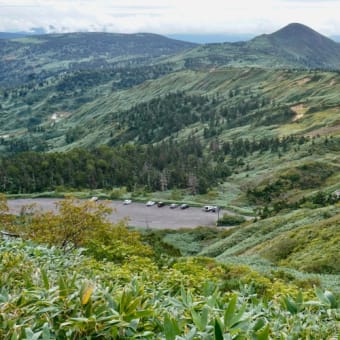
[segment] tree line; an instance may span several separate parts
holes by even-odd
[[[212,154],[204,153],[202,144],[196,138],[190,138],[182,143],[171,141],[154,146],[150,145],[146,146],[128,145],[113,147],[103,146],[89,150],[79,148],[65,153],[42,153],[30,151],[19,153],[9,156],[0,158],[0,190],[9,193],[22,193],[39,192],[53,190],[59,186],[63,186],[67,188],[89,189],[100,188],[109,189],[115,186],[126,186],[129,191],[142,187],[152,191],[176,188],[188,188],[191,193],[204,193],[219,180],[228,176],[230,171],[223,161],[219,162],[212,161]]]
[[[96,188],[109,189],[116,186],[126,186],[129,191],[143,189],[154,191],[178,188],[187,189],[193,194],[206,192],[210,188],[223,181],[234,171],[239,171],[241,166],[245,165],[243,159],[255,152],[271,152],[279,155],[288,152],[292,147],[297,148],[301,145],[310,141],[309,137],[299,136],[290,136],[282,138],[274,137],[270,138],[264,137],[258,140],[238,139],[223,142],[217,139],[212,139],[208,144],[191,134],[185,141],[179,141],[172,138],[153,145],[128,144],[115,146],[101,146],[91,149],[77,148],[64,153],[55,152],[47,153],[35,151],[14,152],[1,155],[0,160],[0,191],[11,193],[26,193],[48,191],[54,190],[60,186],[71,189],[92,189]],[[324,147],[333,148],[338,145],[337,140],[325,140],[320,142]],[[252,191],[252,196],[260,197],[271,191],[272,185],[262,192]],[[298,176],[291,173],[289,180],[302,181],[305,176]],[[314,139],[310,145],[313,147]]]

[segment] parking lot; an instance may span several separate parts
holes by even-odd
[[[187,209],[181,209],[178,207],[171,210],[168,205],[161,207],[157,207],[157,205],[149,206],[148,207],[143,203],[132,202],[132,204],[124,205],[122,201],[111,201],[107,204],[115,210],[109,217],[109,220],[114,223],[124,218],[128,218],[128,225],[145,228],[168,229],[191,228],[199,226],[215,226],[218,214],[213,212],[206,212],[197,207],[190,207]],[[39,199],[25,199],[9,200],[8,204],[12,213],[19,213],[22,206],[35,203],[36,207],[46,211],[50,210],[55,210],[55,204],[59,199],[37,198]],[[219,215],[222,216],[223,212],[222,210]]]

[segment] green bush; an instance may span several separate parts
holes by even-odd
[[[115,188],[111,190],[110,194],[110,198],[113,199],[118,199],[124,197],[124,196],[127,192],[127,191],[126,187],[121,187],[123,188]]]
[[[238,225],[243,223],[247,220],[242,216],[223,214],[222,218],[221,218],[217,221],[217,225],[220,226],[227,226]]]
[[[319,289],[300,292],[289,283],[270,279],[250,270],[245,266],[224,266],[212,259],[197,257],[178,259],[171,265],[156,266],[150,257],[128,256],[124,264],[97,261],[90,257],[82,255],[80,249],[66,253],[55,247],[50,248],[19,240],[0,242],[0,279],[1,283],[0,298],[0,339],[79,339],[221,339],[225,338],[254,339],[284,339],[288,333],[293,339],[329,339],[338,336],[339,301],[333,293]]]

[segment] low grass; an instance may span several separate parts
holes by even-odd
[[[318,135],[326,135],[326,130],[319,131],[320,128],[325,126],[329,127],[336,126],[340,124],[339,118],[340,108],[336,107],[325,110],[322,109],[317,112],[312,113],[305,112],[302,118],[296,121],[289,124],[285,124],[279,127],[277,131],[280,135],[297,134],[302,134],[314,136]],[[324,133],[321,132],[324,131]]]
[[[307,225],[317,225],[332,217],[339,215],[340,209],[340,205],[336,205],[327,207],[315,209],[301,209],[286,213],[280,214],[276,216],[255,222],[248,222],[248,224],[232,229],[227,237],[216,242],[204,248],[199,255],[215,257],[221,261],[225,261],[231,256],[237,256],[247,254],[259,254],[255,249],[261,249],[264,253],[265,245],[272,240],[287,232],[296,230]]]
[[[248,266],[254,270],[266,276],[270,276],[274,279],[281,279],[286,282],[293,283],[302,289],[311,288],[316,286],[320,286],[324,289],[330,290],[340,296],[340,288],[339,284],[340,278],[340,274],[324,274],[303,272],[290,267],[279,266],[274,264],[270,261],[258,255],[242,255],[238,256],[231,256],[219,261],[225,264],[238,265],[243,265]]]
[[[228,234],[228,230],[224,230],[220,228],[204,227],[198,227],[193,229],[167,230],[168,229],[162,230],[157,229],[153,230],[136,228],[142,232],[144,241],[145,241],[158,252],[160,256],[165,254],[173,256],[175,254],[178,256],[191,256],[197,254],[205,247],[219,239],[224,237]]]
[[[338,255],[340,252],[340,214],[336,215],[316,223],[298,228],[292,231],[283,233],[267,242],[260,245],[251,250],[250,253],[257,253],[276,264],[297,269],[306,272],[313,272],[329,274],[340,274],[340,259]],[[328,211],[323,213],[326,218],[328,215]]]
[[[319,284],[325,288],[340,294],[340,288],[338,284],[340,277],[339,247],[340,243],[340,203],[332,206],[314,209],[303,209],[279,215],[271,218],[228,230],[229,234],[202,249],[199,255],[215,257],[218,261],[228,264],[246,264],[255,270],[265,274],[271,274],[275,277],[280,277],[296,284],[302,288],[311,287]]]

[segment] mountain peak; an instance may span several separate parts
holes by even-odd
[[[330,39],[307,26],[299,23],[292,23],[269,35],[271,38],[283,40],[308,41],[312,43],[314,42],[331,41]]]
[[[247,45],[248,48],[263,52],[265,51],[267,56],[271,54],[278,64],[282,64],[295,65],[299,67],[312,68],[317,68],[338,69],[340,57],[340,44],[339,44],[305,25],[298,23],[292,23],[271,34],[264,34],[254,38]]]
[[[287,25],[272,34],[290,33],[303,32],[313,32],[317,33],[313,29],[303,24],[299,23],[291,23]]]

